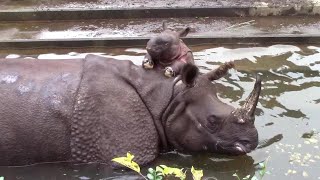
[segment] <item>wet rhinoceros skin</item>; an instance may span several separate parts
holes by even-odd
[[[63,61],[14,60],[13,60],[1,60],[0,63],[0,125],[1,129],[0,144],[0,165],[17,165],[34,163],[40,161],[46,160],[48,162],[65,160],[70,157],[70,143],[71,121],[74,101],[76,96],[76,92],[79,85],[81,72],[81,60]]]
[[[143,163],[155,158],[158,153],[159,140],[153,119],[158,117],[160,112],[153,112],[153,107],[162,110],[169,99],[162,95],[161,99],[166,100],[155,104],[149,108],[145,107],[151,99],[141,99],[141,96],[149,96],[156,95],[153,99],[158,100],[157,91],[143,93],[150,87],[142,83],[149,81],[139,79],[139,75],[145,71],[128,61],[119,61],[110,59],[106,61],[90,54],[86,59],[72,60],[34,60],[8,59],[0,61],[0,102],[0,125],[1,129],[0,146],[1,165],[21,165],[42,162],[62,161],[93,162],[109,162],[111,158],[124,154],[129,151],[136,155],[138,162]],[[139,88],[145,87],[139,94],[133,85]],[[159,74],[152,72],[147,72],[157,76]],[[173,83],[165,81],[164,85]],[[155,84],[152,86],[159,86],[162,84]],[[170,91],[169,88],[163,91]]]
[[[181,73],[177,78],[167,78],[157,71],[147,70],[134,64],[130,61],[121,61],[94,55],[87,55],[84,59],[60,60],[1,59],[0,65],[0,165],[25,165],[34,163],[63,161],[74,162],[99,162],[109,164],[114,157],[124,156],[128,151],[135,155],[135,161],[142,165],[152,162],[162,151],[176,150],[186,152],[201,152],[205,151],[235,155],[245,154],[255,149],[258,143],[258,134],[254,124],[254,114],[261,88],[261,82],[258,77],[254,89],[241,108],[235,108],[220,101],[217,95],[214,81],[225,75],[229,69],[233,67],[233,63],[225,63],[218,68],[202,75],[198,75],[198,69],[195,65],[187,64],[182,68]]]

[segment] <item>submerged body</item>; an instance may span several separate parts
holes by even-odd
[[[205,151],[237,155],[249,152],[257,146],[258,135],[253,122],[253,114],[260,91],[259,80],[255,88],[248,100],[248,106],[238,110],[222,102],[217,98],[214,84],[210,82],[218,79],[226,73],[228,69],[233,67],[226,64],[205,75],[198,75],[198,69],[192,65],[184,67],[178,79],[166,78],[161,74],[154,71],[148,71],[135,65],[129,61],[120,61],[93,55],[88,55],[85,59],[71,60],[34,60],[6,59],[0,60],[0,125],[2,129],[0,137],[0,165],[23,165],[44,162],[66,161],[81,162],[98,162],[109,163],[112,158],[125,155],[129,151],[135,155],[135,160],[140,164],[147,164],[156,158],[160,152],[175,149],[188,152],[196,152]],[[241,121],[237,117],[241,117]]]
[[[1,165],[17,165],[34,163],[40,161],[46,160],[47,162],[54,161],[63,161],[70,158],[70,142],[71,122],[72,114],[78,87],[80,82],[82,62],[81,60],[51,61],[27,60],[8,60],[2,59],[0,62],[0,78],[1,82],[0,87],[0,125],[1,129],[0,146]]]

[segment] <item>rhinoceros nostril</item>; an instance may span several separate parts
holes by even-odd
[[[203,150],[207,151],[208,149],[209,148],[205,145],[203,145],[202,149],[203,147]]]

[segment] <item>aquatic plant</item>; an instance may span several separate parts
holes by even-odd
[[[181,180],[185,180],[186,178],[186,170],[177,168],[169,167],[165,165],[161,165],[157,166],[156,167],[155,169],[151,168],[148,169],[148,173],[147,176],[142,175],[141,170],[140,172],[140,167],[137,163],[133,161],[134,155],[133,155],[129,152],[128,152],[126,157],[118,157],[111,160],[115,162],[116,162],[136,172],[145,179],[148,180],[161,180],[165,177],[169,176],[173,176],[178,178]],[[191,171],[194,180],[201,180],[201,179],[203,175],[203,171],[201,170],[196,170],[192,165]]]
[[[135,162],[133,161],[134,155],[133,155],[129,152],[128,152],[126,157],[118,157],[111,160],[131,169],[132,170],[136,172],[145,179],[148,180],[161,180],[165,178],[167,176],[173,176],[178,178],[181,180],[185,180],[186,178],[186,170],[177,168],[169,167],[165,165],[160,165],[155,168],[149,168],[146,176],[143,175],[140,170],[140,166]],[[237,180],[261,180],[265,175],[270,173],[266,168],[267,162],[269,157],[263,162],[259,163],[259,170],[258,172],[259,176],[253,175],[255,176],[248,175],[242,178],[240,178],[238,174],[234,172],[233,176],[237,178]],[[203,176],[203,170],[196,170],[192,165],[191,169],[192,177],[193,175],[193,180],[200,180]]]
[[[241,179],[237,173],[235,173],[232,175],[238,179],[236,180],[257,180],[261,179],[259,180],[264,179],[262,178],[266,175],[264,174],[270,174],[269,170],[268,172],[266,168],[267,162],[269,158],[269,157],[263,162],[259,163],[259,172],[258,170],[259,178],[255,175],[251,177],[251,175],[248,175]]]

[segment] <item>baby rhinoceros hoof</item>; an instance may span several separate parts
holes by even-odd
[[[148,59],[144,59],[142,65],[143,68],[148,69],[153,69],[154,65],[153,61],[152,61]]]
[[[175,75],[175,71],[170,67],[166,67],[165,70],[164,75],[167,77],[174,77]]]

